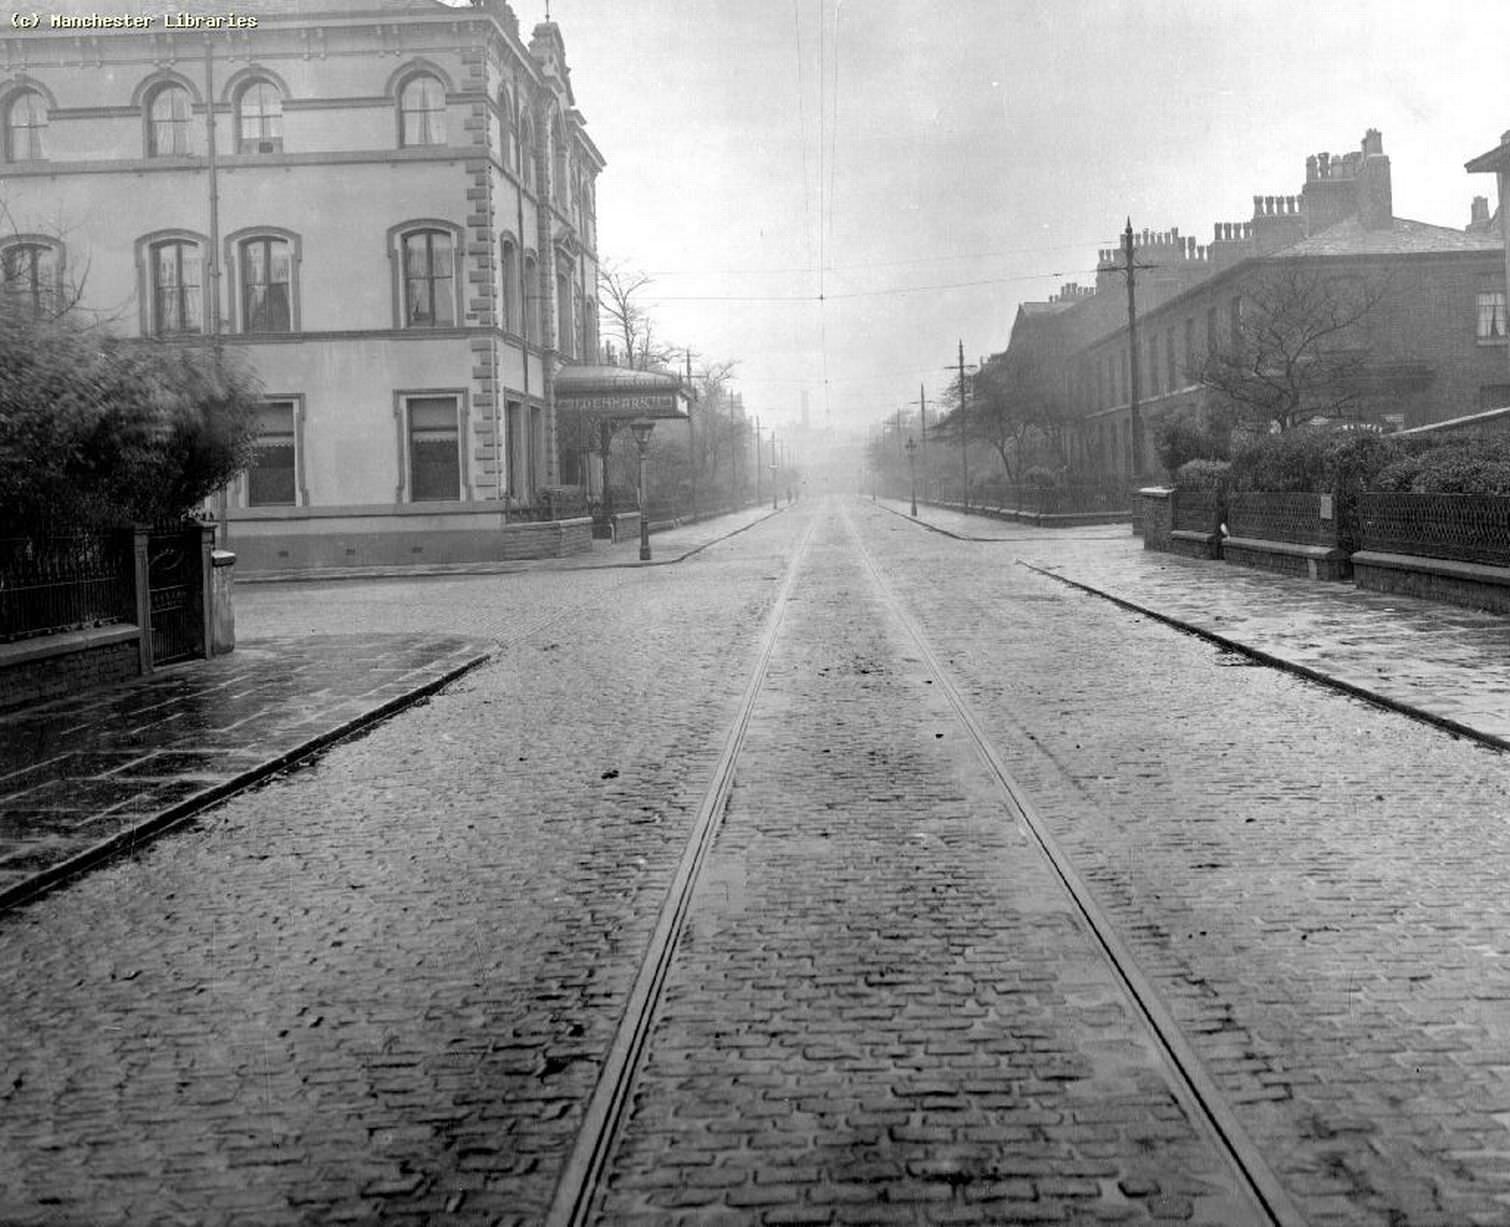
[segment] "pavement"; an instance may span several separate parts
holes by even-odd
[[[488,575],[670,565],[686,560],[715,542],[744,531],[779,511],[763,504],[733,512],[652,531],[650,538],[652,558],[645,563],[638,558],[638,536],[614,543],[594,539],[591,552],[562,558],[415,565],[345,566],[264,571],[237,576],[237,583],[327,582],[332,580],[444,576]]]
[[[0,715],[0,910],[24,902],[80,873],[130,851],[208,807],[412,705],[489,659],[491,644],[450,635],[364,634],[245,639],[227,656],[168,667],[147,678]],[[638,542],[594,542],[592,553],[567,559],[409,568],[347,568],[238,578],[238,583],[303,582],[658,566],[678,563],[776,513],[764,505],[655,533],[650,564],[638,560]]]
[[[1436,602],[1360,589],[1350,583],[1315,581],[1147,550],[1125,525],[1059,529],[1038,528],[924,506],[918,520],[936,531],[964,540],[1001,543],[1019,564],[1257,660],[1500,749],[1510,748],[1510,687],[1502,667],[1510,655],[1510,617]],[[907,517],[905,501],[881,501],[888,511]]]

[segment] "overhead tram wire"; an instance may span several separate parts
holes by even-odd
[[[656,295],[654,302],[778,302],[813,303],[983,287],[1018,282],[1061,278],[1073,274],[1078,275],[1087,274],[1095,270],[1070,270],[1036,274],[1029,274],[964,282],[912,287],[891,287],[874,290],[825,293],[821,290],[815,294],[747,295]]]

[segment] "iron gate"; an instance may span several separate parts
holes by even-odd
[[[203,654],[203,625],[200,533],[197,525],[189,529],[179,527],[152,531],[148,536],[148,581],[153,665],[161,665],[196,657]]]

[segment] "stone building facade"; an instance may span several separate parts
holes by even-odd
[[[493,557],[503,527],[559,480],[553,383],[563,363],[593,361],[597,351],[596,190],[604,162],[576,110],[561,30],[547,20],[525,37],[505,0],[455,7],[424,0],[247,0],[232,17],[146,18],[146,29],[109,24],[138,10],[66,0],[31,29],[8,29],[0,45],[0,109],[6,121],[0,188],[6,211],[0,258],[11,291],[73,295],[105,325],[127,336],[216,346],[252,366],[265,391],[257,465],[219,500],[228,544],[250,568]]]

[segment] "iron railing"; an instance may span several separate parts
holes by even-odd
[[[0,643],[134,620],[135,612],[134,548],[130,532],[0,538]]]
[[[1212,533],[1217,531],[1221,520],[1223,500],[1220,492],[1212,490],[1182,490],[1175,491],[1172,524],[1173,530]]]
[[[1323,494],[1313,492],[1250,492],[1229,493],[1226,510],[1226,521],[1230,535],[1237,537],[1332,547],[1338,544],[1338,523],[1335,517],[1323,520],[1321,516]]]
[[[1372,492],[1359,496],[1360,548],[1364,550],[1437,558],[1499,566],[1510,566],[1510,497],[1481,495]]]

